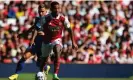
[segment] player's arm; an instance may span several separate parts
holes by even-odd
[[[38,19],[37,17],[34,25],[34,29],[31,41],[30,46],[33,44],[34,44],[35,39],[37,35],[44,35],[44,32],[39,29],[41,29],[41,25],[38,21]]]
[[[74,39],[74,35],[72,29],[70,27],[70,21],[69,23],[68,18],[65,17],[64,24],[65,27],[68,31],[70,35],[70,37],[72,41],[72,45],[73,49],[77,49],[78,47]]]
[[[25,32],[18,35],[18,37],[22,37],[26,36],[31,32],[33,31],[34,27],[33,25],[32,27]]]
[[[21,37],[26,36],[35,29],[36,24],[38,21],[38,16],[37,18],[36,16],[35,21],[31,28],[27,30],[27,31],[23,33],[18,35],[18,37]]]
[[[72,41],[72,47],[77,49],[77,45],[74,39],[74,37],[73,32],[71,28],[67,28],[68,31],[70,35],[70,37]]]
[[[39,31],[35,28],[33,32],[33,33],[30,44],[31,47],[34,43],[35,39],[37,35],[44,35],[44,32],[43,31]]]
[[[33,31],[34,27],[34,25],[24,33],[23,34],[27,35],[31,32]]]
[[[30,44],[31,47],[34,43],[35,39],[37,35],[37,32],[39,32],[35,29],[34,29],[33,33]]]

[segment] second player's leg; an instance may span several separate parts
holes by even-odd
[[[57,75],[59,70],[60,64],[60,56],[62,49],[61,45],[57,45],[59,44],[55,45],[53,48],[53,51],[55,55],[54,64],[54,74],[53,79],[55,80],[59,80],[58,76]]]
[[[44,57],[39,59],[39,65],[38,63],[40,71],[43,72],[44,70],[44,66],[46,66],[48,57]]]
[[[31,57],[32,56],[33,56],[30,50],[27,50],[17,64],[17,65],[16,69],[15,74],[11,75],[9,78],[9,80],[13,80],[18,78],[18,74],[23,70],[25,63],[25,61]]]
[[[31,57],[32,56],[34,55],[31,53],[31,50],[27,50],[23,55],[22,57],[19,61],[16,68],[16,72],[14,73],[19,74],[21,72],[25,64],[25,61]]]

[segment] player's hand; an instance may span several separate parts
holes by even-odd
[[[34,41],[32,39],[29,45],[30,46],[35,45]]]

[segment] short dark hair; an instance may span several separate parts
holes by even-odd
[[[41,8],[46,8],[45,4],[40,4],[38,8],[40,9]]]
[[[50,6],[52,9],[55,5],[59,5],[59,3],[57,1],[53,1],[53,3],[52,1]]]

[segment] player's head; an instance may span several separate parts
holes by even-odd
[[[51,2],[51,6],[50,4],[51,7],[50,8],[51,12],[55,14],[56,15],[58,15],[61,11],[60,4],[58,2],[55,1]]]
[[[40,4],[38,8],[39,17],[40,16],[45,16],[47,12],[46,6],[44,4]]]

